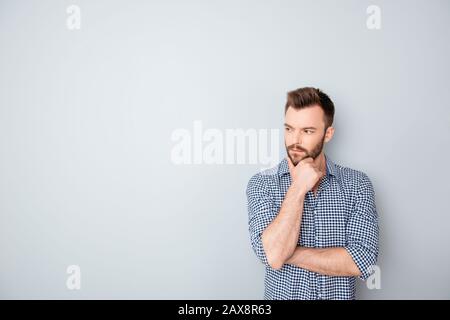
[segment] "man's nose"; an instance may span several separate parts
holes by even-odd
[[[292,144],[301,145],[302,143],[302,136],[300,132],[296,132],[298,133],[295,133],[293,138],[295,139],[293,141]]]

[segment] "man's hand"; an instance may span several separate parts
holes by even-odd
[[[289,157],[287,157],[289,169],[291,176],[292,180],[292,184],[299,188],[305,193],[312,189],[317,183],[320,179],[325,173],[321,171],[318,165],[314,161],[312,157],[305,158],[301,161],[295,166],[294,165]]]

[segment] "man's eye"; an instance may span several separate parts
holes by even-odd
[[[291,129],[286,127],[285,130],[287,131],[291,131],[289,130]]]
[[[308,130],[304,131],[308,134],[312,134],[314,132],[310,130]]]

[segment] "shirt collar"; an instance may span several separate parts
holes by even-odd
[[[336,176],[336,166],[334,162],[324,153],[325,158],[326,162],[327,176]],[[280,163],[278,172],[279,176],[290,173],[289,172],[289,168],[287,158],[284,158]]]

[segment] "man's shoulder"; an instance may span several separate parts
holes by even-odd
[[[269,182],[278,177],[279,174],[282,169],[284,160],[281,161],[281,162],[274,166],[266,169],[261,170],[258,172],[252,175],[248,182],[247,186],[247,190],[253,188],[259,189],[266,188]]]
[[[343,185],[360,187],[363,186],[373,186],[369,177],[364,171],[334,163],[336,176],[341,182],[342,180]]]

